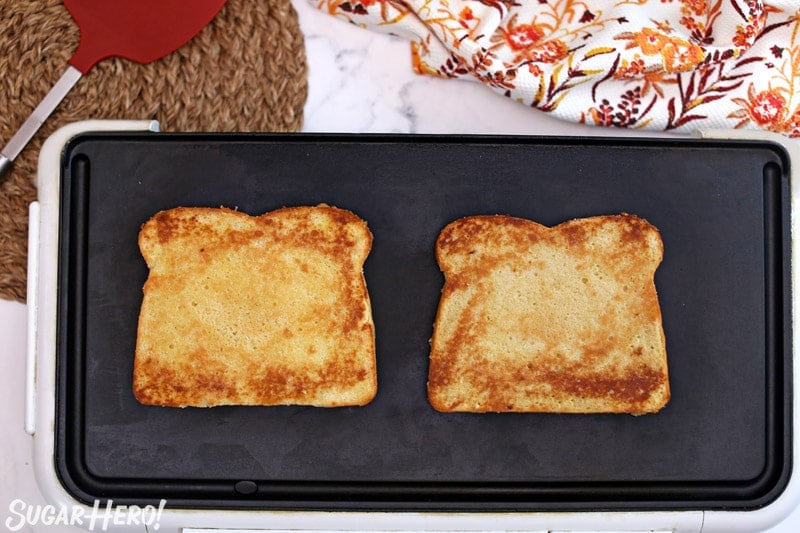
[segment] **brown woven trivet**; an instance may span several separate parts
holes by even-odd
[[[163,131],[298,131],[302,124],[302,112],[307,94],[305,50],[295,11],[288,0],[230,0],[211,24],[186,45],[163,59],[147,65],[116,59],[104,60],[77,84],[19,157],[0,187],[0,298],[25,300],[27,242],[27,208],[36,195],[33,183],[41,144],[57,128],[71,122],[88,119],[157,119]],[[0,146],[6,143],[64,71],[79,39],[78,29],[59,0],[18,1],[0,0]]]

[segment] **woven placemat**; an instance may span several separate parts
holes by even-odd
[[[116,58],[103,61],[78,83],[16,161],[0,187],[0,298],[25,300],[28,206],[35,197],[34,181],[39,150],[43,141],[57,128],[67,123],[87,119],[157,119],[163,131],[298,131],[302,124],[302,113],[307,94],[305,49],[296,14],[289,0],[229,0],[211,24],[186,45],[163,59],[145,66]],[[4,3],[0,15],[0,119],[0,146],[6,143],[64,71],[79,39],[79,31],[60,0],[25,0]]]

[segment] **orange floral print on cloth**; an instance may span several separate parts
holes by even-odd
[[[800,137],[800,2],[793,0],[309,0],[318,9],[362,27],[399,35],[410,40],[413,65],[418,74],[475,79],[507,97],[569,121],[600,126],[655,129],[685,133],[702,128],[755,128]]]

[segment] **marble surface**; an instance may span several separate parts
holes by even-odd
[[[320,132],[511,134],[536,134],[585,136],[606,135],[659,136],[655,133],[598,129],[561,122],[495,94],[477,83],[417,76],[412,72],[408,43],[399,38],[375,33],[340,22],[309,7],[304,0],[293,0],[300,17],[301,28],[305,36],[309,68],[309,96],[305,111],[305,131]],[[25,332],[26,328],[25,305],[0,300],[0,388],[4,405],[0,411],[0,525],[9,517],[9,503],[17,497],[30,504],[43,501],[34,480],[31,459],[31,440],[23,431]],[[774,533],[800,532],[800,510],[770,530]],[[39,526],[21,531],[58,532],[79,531],[73,528]]]
[[[417,75],[412,72],[409,43],[405,40],[343,23],[310,7],[302,0],[294,0],[304,34],[309,66],[309,94],[304,123],[304,130],[316,132],[403,133],[438,134],[443,133],[476,134],[524,134],[594,136],[599,135],[664,136],[660,133],[601,129],[563,122],[497,94],[477,83],[465,80],[445,79]]]

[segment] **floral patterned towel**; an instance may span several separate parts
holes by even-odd
[[[310,0],[319,9],[360,26],[410,38],[413,66],[418,73],[444,77],[462,77],[477,80],[508,97],[568,121],[603,126],[656,129],[682,133],[709,128],[755,128],[800,137],[800,0]]]

